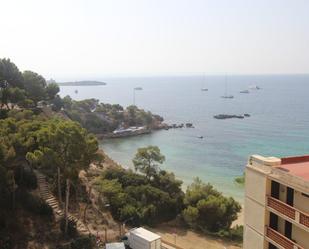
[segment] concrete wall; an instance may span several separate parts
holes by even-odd
[[[252,169],[248,167],[247,166],[245,177],[246,175],[245,184],[245,195],[249,197],[259,203],[265,206],[266,195],[267,189],[267,179],[264,174],[263,174]]]
[[[301,194],[302,193],[298,191],[294,191],[294,207],[299,210],[307,213],[308,215],[309,213],[309,197],[307,197]]]
[[[292,231],[292,239],[296,241],[296,243],[303,247],[305,248],[303,249],[309,249],[309,236],[308,232],[305,231],[294,225],[293,224]]]
[[[265,245],[264,236],[263,236],[259,234],[255,231],[250,228],[249,226],[245,226],[244,233],[244,240],[243,249],[262,249],[266,248],[263,246]]]
[[[245,216],[245,224],[249,225],[250,227],[256,231],[261,234],[264,234],[265,224],[265,207],[258,203],[248,198],[246,198],[245,201],[245,210],[244,208]]]
[[[245,217],[244,238],[244,242],[243,249],[263,249],[265,242],[264,238],[266,219],[266,212],[265,205],[267,186],[267,180],[264,174],[260,173],[247,166],[245,176],[246,176],[245,183],[246,184],[245,191],[245,209],[244,207]]]

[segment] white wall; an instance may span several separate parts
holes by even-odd
[[[298,227],[294,225],[293,224],[292,231],[292,239],[296,241],[296,243],[297,243],[303,247],[305,248],[303,249],[309,249],[309,233],[304,230],[303,230]]]
[[[245,184],[245,192],[246,196],[251,198],[252,199],[253,199],[264,206],[265,206],[266,192],[267,190],[266,185],[267,179],[265,175],[252,169],[248,166],[246,169],[245,177],[246,175]]]
[[[246,197],[245,202],[245,210],[244,208],[245,214],[245,224],[249,225],[251,228],[255,230],[261,234],[264,234],[265,226],[265,214],[266,212],[265,207],[258,203]]]
[[[261,235],[253,230],[248,226],[246,224],[244,232],[244,240],[243,249],[263,249],[264,247],[265,242],[264,241],[264,236]]]
[[[300,210],[301,211],[305,212],[309,214],[309,198],[301,194],[302,193],[298,191],[294,191],[294,206],[295,208]]]

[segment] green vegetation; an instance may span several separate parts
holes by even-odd
[[[14,63],[13,63],[8,59],[0,59],[0,109],[7,109],[5,110],[13,109],[17,105],[23,108],[32,108],[37,107],[38,101],[45,101],[47,102],[53,100],[59,91],[58,85],[54,83],[47,84],[44,78],[36,73],[29,71],[25,71],[21,73]]]
[[[29,193],[29,191],[37,187],[36,179],[33,173],[34,168],[39,169],[49,175],[56,180],[58,177],[59,191],[59,200],[62,200],[63,190],[65,186],[65,216],[66,220],[64,231],[67,232],[68,223],[67,214],[69,206],[70,196],[70,186],[79,183],[78,174],[81,169],[85,169],[89,166],[91,162],[96,162],[101,159],[97,153],[98,147],[98,143],[95,137],[91,135],[76,122],[58,119],[46,119],[39,115],[31,115],[30,111],[19,111],[13,110],[8,112],[8,118],[0,120],[0,179],[0,210],[3,226],[0,233],[10,232],[11,217],[14,217],[14,213],[24,210],[36,214],[50,217],[52,213],[51,209],[44,201]],[[10,215],[4,215],[12,212],[14,212]]]
[[[233,221],[237,219],[237,213],[241,210],[241,206],[232,198],[224,197],[221,193],[214,189],[212,185],[203,183],[198,177],[194,181],[187,189],[184,201],[186,207],[183,211],[183,216],[184,220],[188,226],[197,229],[207,232],[218,233],[229,230],[231,225]]]
[[[245,183],[245,174],[242,174],[244,175],[235,178],[234,181],[238,184],[243,186]]]
[[[100,134],[108,133],[113,131],[120,126],[124,127],[135,126],[146,126],[150,128],[154,127],[163,121],[163,118],[157,115],[153,115],[151,112],[147,112],[134,106],[129,106],[125,109],[118,104],[109,104],[99,103],[99,101],[95,99],[89,99],[78,101],[72,100],[68,95],[62,99],[62,103],[60,104],[60,108],[64,107],[63,108],[64,113],[71,119],[78,122],[85,128],[89,131],[93,133]]]
[[[144,176],[128,171],[121,169],[108,169],[97,182],[96,188],[104,197],[103,206],[106,204],[110,204],[112,213],[115,218],[121,221],[124,221],[130,219],[129,223],[133,225],[139,225],[143,224],[154,225],[166,221],[174,219],[182,208],[183,202],[183,193],[180,188],[181,184],[181,181],[175,179],[175,177],[172,173],[168,173],[164,171],[160,171],[156,177],[151,181]],[[163,181],[166,185],[162,185]]]
[[[154,178],[158,173],[158,167],[157,163],[162,164],[166,158],[160,153],[160,149],[156,146],[148,146],[150,147],[142,148],[138,149],[138,150],[133,160],[134,166],[136,171],[139,171],[144,174],[147,178],[148,179]]]
[[[44,220],[44,227],[49,231],[53,224],[53,211],[38,195],[35,170],[39,170],[47,176],[48,180],[54,188],[60,203],[64,209],[65,215],[58,230],[65,234],[58,237],[69,241],[67,248],[93,248],[93,237],[80,237],[77,233],[75,223],[68,220],[68,212],[73,200],[72,195],[76,197],[76,193],[81,186],[79,176],[81,170],[87,170],[92,163],[101,164],[102,158],[98,152],[98,142],[95,136],[87,132],[101,133],[112,132],[116,127],[138,126],[142,125],[152,128],[164,120],[160,117],[140,109],[135,106],[130,106],[125,109],[119,105],[104,104],[94,99],[75,101],[68,96],[60,98],[58,94],[60,88],[54,83],[47,84],[44,78],[38,74],[30,71],[21,72],[9,59],[1,59],[0,64],[0,247],[7,249],[16,248],[18,241],[23,240],[22,248],[26,248],[29,237],[27,233],[31,224],[37,220]],[[96,181],[95,188],[100,192],[99,204],[104,208],[109,207],[114,218],[122,222],[127,222],[133,225],[154,225],[177,218],[190,228],[233,239],[241,239],[242,227],[229,228],[242,207],[232,198],[226,198],[211,185],[203,183],[198,178],[190,185],[185,193],[181,190],[182,181],[176,179],[174,174],[161,169],[165,158],[157,146],[149,146],[138,150],[133,160],[135,171],[116,168],[106,169]],[[31,219],[25,222],[26,217]],[[43,231],[37,230],[40,235]]]
[[[134,225],[138,225],[142,224],[153,225],[176,218],[177,216],[181,217],[184,223],[191,228],[202,231],[206,233],[239,240],[242,227],[230,228],[233,221],[237,219],[237,213],[241,210],[241,206],[232,198],[225,197],[211,185],[203,183],[200,179],[196,178],[192,184],[187,189],[185,194],[181,189],[182,182],[176,179],[173,173],[169,173],[158,168],[158,164],[163,164],[164,158],[157,146],[150,146],[138,150],[133,161],[137,172],[135,173],[130,170],[118,169],[110,169],[105,171],[101,177],[97,180],[96,187],[103,197],[102,207],[109,203],[114,218],[123,221],[128,221]]]
[[[11,235],[15,233],[25,233],[23,221],[19,217],[23,215],[45,217],[49,218],[46,226],[52,222],[53,214],[51,207],[44,202],[33,190],[37,189],[37,184],[34,169],[38,169],[51,177],[52,181],[57,180],[59,200],[63,200],[63,192],[65,192],[65,216],[63,230],[68,235],[69,222],[67,217],[70,199],[70,187],[79,183],[78,174],[81,169],[87,169],[92,162],[96,163],[102,159],[98,153],[98,143],[96,138],[74,121],[57,118],[55,113],[48,115],[40,108],[40,104],[54,106],[54,100],[61,98],[57,95],[59,88],[55,83],[47,84],[44,78],[36,73],[30,71],[20,72],[16,66],[7,59],[1,59],[0,64],[0,171],[0,245],[2,249],[4,244],[9,248],[13,248],[18,242]],[[24,241],[28,237],[25,234]]]
[[[60,202],[62,201],[61,194],[61,175],[66,183],[65,214],[66,223],[65,232],[67,232],[68,223],[68,219],[67,215],[69,206],[70,190],[71,181],[78,179],[78,174],[80,170],[88,168],[91,162],[99,159],[97,153],[98,147],[98,143],[96,139],[93,135],[90,135],[76,123],[71,121],[57,120],[52,120],[47,122],[36,132],[36,136],[38,148],[32,152],[28,152],[26,155],[27,160],[32,164],[39,164],[50,169],[54,169],[54,173],[58,175],[58,194]]]

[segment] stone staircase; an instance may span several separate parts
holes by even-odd
[[[53,210],[55,215],[58,215],[60,219],[61,218],[64,217],[64,213],[60,206],[58,201],[49,190],[49,187],[45,177],[46,176],[36,170],[35,172],[37,179],[39,190],[40,195]],[[85,225],[84,223],[74,216],[69,213],[68,215],[68,219],[75,222],[78,232],[82,234],[86,234],[90,232],[89,231]]]

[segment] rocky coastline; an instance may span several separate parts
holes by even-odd
[[[140,129],[136,129],[134,130],[121,132],[117,133],[113,132],[104,133],[100,134],[96,134],[96,135],[99,139],[110,138],[108,139],[117,138],[121,138],[135,136],[147,134],[149,134],[153,131],[164,130],[174,129],[185,128],[194,128],[194,125],[191,123],[170,124],[165,123],[158,123],[150,127],[140,127]]]

